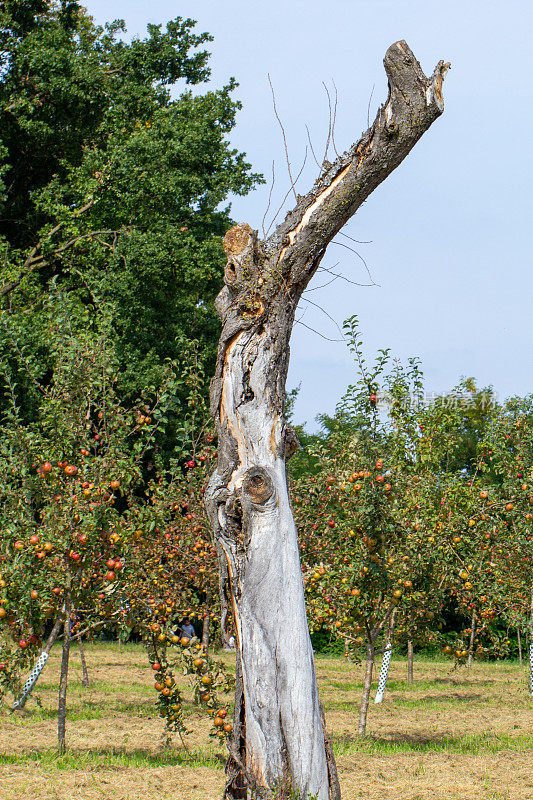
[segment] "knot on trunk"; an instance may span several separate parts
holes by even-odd
[[[274,493],[274,485],[272,480],[264,468],[257,467],[253,467],[245,473],[242,484],[242,491],[251,502],[255,504],[263,505],[271,498]]]

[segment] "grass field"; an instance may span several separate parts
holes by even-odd
[[[479,665],[454,671],[450,662],[423,661],[415,664],[415,685],[407,686],[405,661],[392,661],[388,691],[383,704],[370,706],[367,740],[359,741],[354,736],[363,670],[341,658],[317,657],[317,670],[329,728],[332,732],[344,799],[397,800],[533,800],[533,703],[527,696],[526,669],[510,663]],[[162,722],[155,712],[152,674],[141,646],[129,645],[119,650],[118,644],[86,645],[91,687],[82,687],[79,653],[73,649],[68,701],[67,744],[69,750],[63,758],[56,755],[56,709],[60,648],[55,648],[35,692],[42,706],[31,699],[24,714],[10,715],[6,704],[0,708],[0,800],[71,800],[220,800],[223,783],[222,748],[213,745],[207,734],[209,723],[191,709],[190,723],[195,732],[187,738],[188,753],[177,738],[170,747],[162,736]]]

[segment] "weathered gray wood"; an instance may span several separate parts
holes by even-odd
[[[286,783],[287,774],[301,797],[335,800],[340,796],[333,757],[326,738],[317,689],[313,652],[308,632],[297,537],[287,489],[285,462],[298,444],[284,418],[285,384],[289,358],[289,341],[298,301],[320,262],[330,241],[371,193],[403,159],[442,111],[442,81],[449,66],[441,62],[428,80],[404,41],[391,45],[384,59],[390,93],[369,131],[332,165],[325,165],[318,180],[267,241],[262,242],[247,224],[236,225],[223,238],[226,253],[225,286],[215,302],[223,324],[215,374],[211,386],[211,411],[218,430],[219,459],[205,496],[217,548],[228,576],[237,636],[238,674],[233,733],[227,770],[226,798],[269,797],[274,786]]]

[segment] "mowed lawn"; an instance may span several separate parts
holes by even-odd
[[[344,800],[433,800],[533,800],[533,703],[528,696],[526,667],[511,663],[481,664],[453,671],[451,662],[418,661],[415,665],[415,684],[411,688],[406,681],[406,664],[400,660],[392,661],[388,693],[383,704],[370,707],[367,738],[361,742],[354,737],[361,686],[362,668],[343,659],[318,656],[316,666],[329,729],[333,737]],[[153,680],[143,649],[137,645],[97,644],[85,646],[91,682],[89,689],[82,686],[79,653],[74,647],[70,673],[67,732],[68,753],[60,759],[56,754],[56,710],[60,649],[56,646],[36,690],[24,714],[10,715],[7,704],[0,708],[0,798],[107,800],[219,800],[224,785],[223,750],[208,737],[209,721],[190,708],[189,724],[193,732],[186,738],[187,750],[176,736],[170,744],[163,735],[163,725],[155,710]],[[231,665],[231,655],[223,658]]]

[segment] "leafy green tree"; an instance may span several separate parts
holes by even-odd
[[[68,294],[72,315],[80,316],[102,299],[112,305],[115,344],[126,392],[137,395],[143,386],[160,382],[166,359],[179,355],[179,337],[196,338],[208,370],[213,363],[219,326],[212,301],[222,285],[224,259],[220,240],[230,223],[228,194],[246,194],[258,181],[243,156],[227,143],[240,104],[231,97],[236,84],[232,78],[223,88],[198,94],[183,89],[209,80],[208,53],[199,48],[212,39],[207,33],[195,33],[193,20],[176,18],[165,26],[149,25],[146,38],[125,42],[123,20],[97,27],[81,4],[64,0],[7,0],[0,9],[0,236],[1,271],[0,290],[3,310],[19,322],[19,347],[39,368],[38,382],[49,382],[55,368],[55,356],[47,337],[46,299],[53,284]],[[20,370],[17,390],[24,412],[32,414],[32,393]],[[20,354],[10,349],[10,360],[20,363]]]
[[[0,454],[0,697],[7,689],[20,698],[20,674],[38,654],[47,625],[55,620],[63,626],[63,652],[58,710],[59,748],[65,750],[66,699],[70,645],[77,637],[88,636],[106,626],[126,634],[134,627],[142,634],[155,672],[159,711],[172,731],[185,732],[181,699],[171,671],[176,664],[188,674],[198,702],[213,715],[222,710],[215,691],[228,685],[227,677],[196,641],[191,651],[174,631],[185,608],[205,610],[205,599],[218,585],[215,554],[201,535],[207,528],[206,514],[201,514],[201,497],[209,460],[214,455],[213,434],[206,427],[208,416],[203,396],[203,376],[195,357],[195,345],[184,342],[181,362],[167,362],[165,379],[158,387],[148,387],[133,405],[124,401],[109,316],[102,312],[85,329],[73,327],[65,297],[54,304],[63,311],[49,326],[49,339],[57,356],[53,381],[38,393],[37,421],[25,421],[20,413],[10,367],[0,363],[0,371],[8,388]],[[188,452],[187,464],[174,459],[167,470],[158,444],[179,385],[192,401],[180,428],[182,449]],[[224,739],[224,715],[218,714],[212,733]],[[177,646],[177,657],[169,650]]]
[[[299,527],[311,629],[328,628],[341,636],[356,656],[365,651],[366,665],[358,733],[364,736],[376,653],[391,640],[395,624],[412,639],[423,633],[435,636],[440,604],[433,547],[426,528],[418,519],[418,420],[422,378],[416,359],[405,368],[396,361],[391,367],[389,351],[380,351],[374,366],[367,366],[363,357],[361,336],[354,316],[344,326],[356,361],[357,379],[347,390],[338,406],[334,418],[324,418],[327,434],[314,450],[320,470],[295,482],[295,514]],[[387,412],[379,404],[380,399],[387,401]]]

